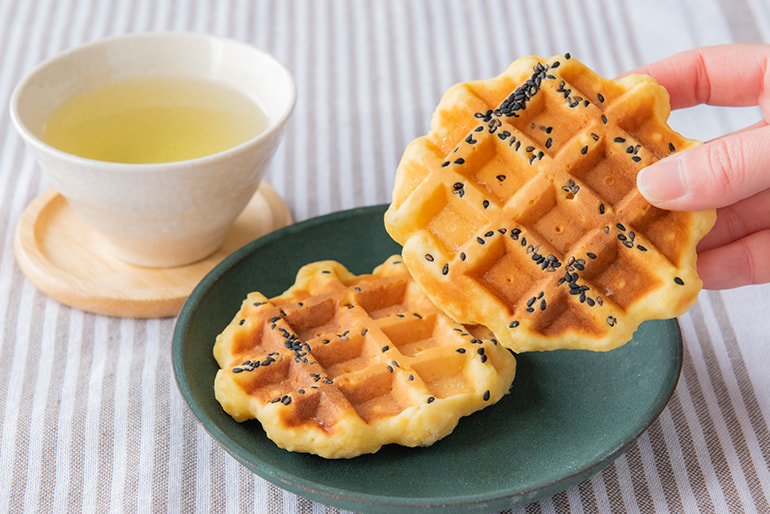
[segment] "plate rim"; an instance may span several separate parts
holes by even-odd
[[[451,497],[444,499],[432,497],[421,498],[401,496],[387,496],[342,490],[329,486],[322,486],[295,473],[290,473],[266,463],[255,464],[240,454],[241,446],[237,443],[204,412],[193,392],[185,369],[184,346],[190,320],[195,310],[202,302],[208,289],[242,261],[261,248],[287,235],[302,231],[317,225],[384,211],[390,204],[378,204],[337,211],[300,221],[267,234],[246,244],[221,261],[197,284],[182,306],[175,322],[172,339],[172,368],[177,386],[187,406],[207,433],[237,461],[253,473],[283,489],[325,504],[318,496],[336,503],[331,504],[345,509],[366,506],[377,508],[461,509],[486,504],[492,506],[508,500],[512,506],[527,504],[555,494],[596,473],[614,461],[651,426],[668,404],[676,389],[682,372],[684,348],[681,328],[676,318],[652,321],[666,324],[668,330],[673,330],[676,343],[673,348],[677,365],[671,377],[661,383],[668,387],[660,389],[667,391],[655,410],[638,430],[624,439],[604,457],[544,485],[524,490],[512,491],[508,488],[488,489],[481,493]],[[525,504],[515,502],[527,498]]]

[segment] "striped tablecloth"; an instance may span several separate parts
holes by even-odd
[[[13,87],[36,63],[81,43],[128,32],[169,30],[206,32],[249,42],[274,54],[294,71],[299,99],[285,139],[268,171],[267,180],[286,201],[297,221],[352,207],[388,202],[399,157],[408,142],[427,131],[432,111],[443,91],[455,82],[497,75],[515,58],[528,54],[548,56],[567,51],[608,77],[687,48],[728,42],[770,42],[770,3],[766,0],[744,0],[344,1],[150,1],[0,0],[0,100],[6,105]],[[0,109],[0,512],[184,511],[337,512],[285,491],[252,474],[222,450],[198,424],[178,392],[171,369],[170,350],[174,319],[133,320],[92,315],[60,304],[40,293],[25,277],[14,259],[13,234],[25,205],[50,186],[11,125],[7,108]],[[680,320],[685,342],[683,372],[675,394],[657,421],[615,462],[579,485],[522,510],[537,512],[770,512],[770,285],[703,293],[694,307]],[[724,109],[699,107],[673,113],[672,126],[692,138],[709,139],[753,123],[761,116],[756,108]]]

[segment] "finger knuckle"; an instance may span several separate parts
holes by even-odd
[[[744,155],[743,146],[740,141],[731,141],[729,145],[727,141],[721,140],[717,140],[708,145],[707,160],[707,169],[711,174],[712,182],[712,186],[724,189],[727,194],[739,189],[745,180],[746,164]]]

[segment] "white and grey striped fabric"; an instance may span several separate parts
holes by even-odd
[[[251,43],[274,54],[294,71],[299,99],[286,135],[266,178],[286,201],[298,221],[342,209],[388,202],[396,167],[406,143],[427,130],[432,110],[444,90],[454,82],[495,76],[514,59],[527,53],[547,56],[568,51],[607,77],[688,48],[728,42],[770,42],[770,3],[766,0],[483,0],[153,1],[0,0],[0,100],[6,106],[13,86],[37,63],[73,46],[107,36],[137,31],[186,30],[227,36]],[[282,490],[253,475],[222,450],[197,423],[178,393],[171,370],[170,348],[174,319],[119,319],[84,313],[45,297],[25,277],[14,260],[13,235],[25,205],[50,186],[11,126],[7,108],[0,109],[0,512],[338,512]],[[533,512],[770,512],[770,285],[705,293],[681,321],[685,342],[683,375],[666,410],[628,451],[602,471],[581,484],[522,510]],[[671,124],[689,137],[708,139],[753,123],[761,116],[757,109],[698,108],[675,112]]]

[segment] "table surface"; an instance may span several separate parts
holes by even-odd
[[[687,0],[407,1],[129,1],[0,0],[0,100],[6,105],[13,87],[36,64],[66,49],[107,36],[139,31],[186,30],[233,37],[272,52],[294,72],[298,91],[296,110],[265,178],[286,201],[297,221],[344,209],[389,202],[396,166],[407,143],[427,131],[431,114],[443,91],[456,82],[494,76],[519,56],[570,53],[607,77],[682,50],[711,44],[770,41],[770,4],[765,0]],[[13,234],[25,206],[50,186],[11,125],[7,107],[0,110],[0,506],[0,511],[177,511],[338,512],[285,491],[253,475],[222,450],[198,424],[176,389],[170,358],[174,318],[139,320],[92,315],[60,304],[36,290],[14,261]],[[706,290],[680,322],[684,338],[684,366],[676,391],[664,411],[623,455],[585,482],[520,510],[551,512],[667,511],[682,512],[770,511],[770,285],[715,292]],[[709,139],[749,125],[762,117],[757,108],[732,109],[701,107],[674,112],[670,124],[690,138]]]

